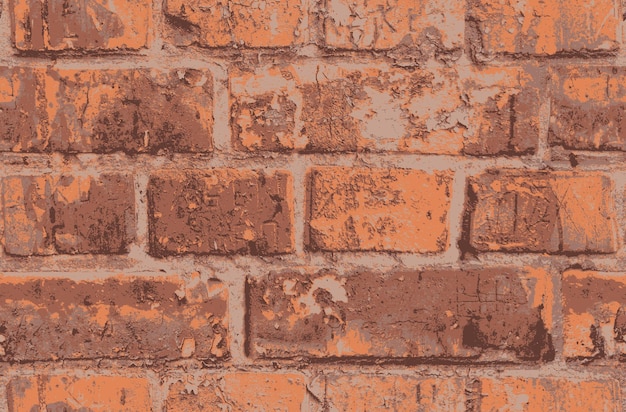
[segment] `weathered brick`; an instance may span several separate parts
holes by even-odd
[[[464,70],[458,73],[454,68],[406,70],[383,65],[369,66],[350,64],[301,64],[263,67],[252,71],[237,69],[231,71],[231,114],[233,145],[240,151],[291,151],[314,152],[395,151],[424,153],[486,155],[535,153],[538,139],[538,109],[546,81],[545,70],[534,66]]]
[[[4,223],[4,246],[7,253],[19,256],[81,253],[118,254],[127,252],[134,228],[134,193],[132,180],[129,176],[112,174],[97,176],[16,176],[3,179]]]
[[[23,51],[104,50],[136,50],[147,46],[152,31],[152,2],[144,0],[129,0],[95,1],[83,2],[76,0],[42,2],[38,0],[11,0],[10,4],[13,20],[13,31],[15,46]]]
[[[532,360],[553,358],[551,338],[552,285],[544,271],[537,269],[522,271],[506,268],[478,271],[437,270],[396,272],[388,275],[360,272],[344,277],[323,271],[313,275],[292,272],[272,273],[260,279],[248,278],[247,293],[249,341],[247,349],[252,356],[264,358],[303,357],[424,358],[458,359],[479,357],[486,352],[501,360],[521,359]]]
[[[290,373],[236,372],[217,377],[213,375],[207,376],[200,385],[193,387],[179,382],[171,386],[166,403],[166,412],[190,411],[220,412],[225,410],[242,411],[265,411],[288,412],[301,410],[305,397],[306,388],[304,376],[298,373]]]
[[[465,11],[464,2],[441,0],[399,0],[395,1],[379,0],[326,0],[327,16],[324,21],[326,44],[332,47],[351,49],[387,49],[402,45],[415,45],[434,44],[448,50],[462,48],[464,39],[464,19]]]
[[[593,2],[585,0],[533,0],[529,1],[471,0],[468,3],[468,23],[471,34],[469,39],[475,52],[489,56],[493,54],[522,54],[551,55],[562,52],[611,51],[618,49],[617,29],[621,21],[621,13],[613,0],[600,0]]]
[[[501,377],[496,379],[483,378],[479,380],[474,392],[468,393],[468,397],[474,397],[478,406],[475,410],[480,412],[503,411],[518,411],[523,412],[546,411],[582,411],[615,412],[621,409],[619,382],[612,379],[598,379],[583,381],[573,378],[525,378]]]
[[[553,68],[551,73],[552,85],[551,118],[549,133],[549,140],[551,145],[560,145],[568,149],[595,150],[626,150],[626,89],[623,85],[626,81],[626,68],[603,66],[575,66]]]
[[[105,358],[122,359],[151,359],[174,360],[189,357],[201,359],[216,359],[228,356],[227,329],[227,292],[220,282],[204,279],[198,275],[184,282],[173,277],[135,277],[120,276],[90,281],[77,281],[64,278],[9,277],[0,275],[0,336],[0,360],[14,362]]]
[[[293,211],[292,178],[289,173],[281,171],[266,174],[261,171],[226,169],[207,170],[165,170],[154,173],[150,179],[148,191],[149,211],[150,251],[151,255],[160,256],[188,253],[215,254],[247,253],[257,255],[289,253],[293,250]]]
[[[428,173],[418,170],[333,167],[316,167],[309,172],[309,194],[310,198],[308,226],[309,232],[308,245],[311,250],[344,251],[392,251],[425,253],[442,251],[448,248],[448,218],[452,173],[447,171],[443,172]]]
[[[211,73],[205,70],[185,69],[158,70],[153,69],[100,70],[16,69],[0,68],[0,132],[0,150],[20,152],[49,152],[54,151],[107,153],[117,151],[132,153],[168,151],[183,152],[207,152],[212,150],[213,109],[213,83]]]
[[[434,411],[465,412],[465,387],[463,379],[453,378],[442,378],[432,379],[403,375],[375,376],[377,375],[331,375],[315,379],[309,389],[317,399],[327,405],[330,411],[359,412],[389,410],[411,412]]]
[[[613,200],[613,182],[609,178],[598,173],[559,172],[515,170],[493,170],[469,179],[466,228],[469,246],[475,250],[485,252],[490,251],[568,253],[610,253],[615,251],[616,233]]]
[[[241,46],[254,47],[283,47],[301,44],[306,37],[307,27],[301,23],[308,20],[306,7],[303,1],[297,0],[286,2],[278,0],[268,0],[264,1],[248,0],[233,2],[222,0],[165,0],[164,13],[166,25],[166,37],[176,45],[186,45],[195,44],[205,47]]]
[[[564,355],[569,358],[594,358],[615,357],[621,360],[626,359],[626,273],[603,273],[591,271],[569,270],[563,273],[562,288],[563,292],[564,332]]]
[[[149,384],[146,379],[121,376],[92,376],[86,377],[64,376],[32,376],[15,378],[10,381],[7,390],[7,395],[9,412],[30,412],[43,410],[51,412],[57,411],[98,412],[116,411],[121,412],[126,412],[148,411],[152,410],[152,400],[150,399]]]

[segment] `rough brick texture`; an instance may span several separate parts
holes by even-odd
[[[192,278],[186,284],[173,278],[135,278],[121,276],[95,281],[79,281],[63,278],[50,278],[44,279],[1,276],[0,281],[0,317],[3,321],[0,327],[0,357],[2,361],[20,362],[24,361],[108,358],[149,359],[178,359],[192,357],[203,359],[228,357],[227,314],[227,292],[220,283]]]
[[[470,246],[479,251],[518,251],[557,253],[609,253],[615,251],[616,243],[615,215],[612,196],[613,184],[609,177],[596,173],[546,172],[527,172],[511,170],[501,171],[495,170],[470,179],[468,190],[468,219],[467,226]]]
[[[474,358],[491,349],[499,350],[498,359],[509,359],[508,352],[518,359],[550,359],[554,351],[550,335],[552,286],[545,273],[541,269],[518,273],[514,270],[500,269],[489,271],[406,271],[385,275],[368,272],[359,272],[347,277],[340,277],[330,272],[322,272],[312,275],[291,272],[271,274],[261,279],[248,279],[248,320],[250,324],[250,353],[255,356],[274,358],[298,356],[319,357],[350,357]]]
[[[229,411],[350,412],[357,411],[552,412],[626,411],[626,165],[626,0],[0,0],[0,412]]]

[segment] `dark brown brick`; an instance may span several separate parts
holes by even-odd
[[[4,217],[4,244],[7,253],[20,256],[77,253],[116,254],[127,252],[132,237],[129,233],[134,232],[134,192],[132,180],[128,175],[103,175],[98,177],[50,176],[34,177],[29,176],[4,178],[3,183]]]
[[[486,351],[495,351],[497,359],[510,359],[509,351],[519,359],[550,359],[553,355],[550,331],[551,325],[551,282],[543,270],[529,269],[525,272],[509,269],[495,269],[478,271],[433,270],[397,272],[389,275],[361,272],[342,278],[330,272],[322,272],[312,275],[291,272],[270,274],[260,279],[249,278],[247,289],[249,341],[248,351],[254,356],[264,358],[303,357],[430,358],[457,359],[478,357]]]
[[[293,249],[293,204],[291,175],[286,172],[276,172],[269,174],[248,170],[223,169],[185,171],[169,170],[156,172],[151,176],[148,192],[150,228],[150,253],[159,256],[188,253],[215,254],[247,253],[257,255],[288,253]]]
[[[227,328],[227,291],[218,281],[204,280],[184,283],[172,277],[146,277],[138,278],[119,276],[101,280],[77,281],[64,278],[0,277],[0,310],[1,360],[10,362],[105,358],[126,359],[157,359],[172,360],[188,357],[203,359],[228,357]]]

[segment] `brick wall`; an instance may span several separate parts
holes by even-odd
[[[0,7],[0,411],[469,411],[626,411],[626,207],[626,51],[621,0],[163,0],[8,0]]]

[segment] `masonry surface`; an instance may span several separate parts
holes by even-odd
[[[626,3],[619,0],[9,0],[0,3],[0,412],[359,411],[575,411],[626,411]]]

